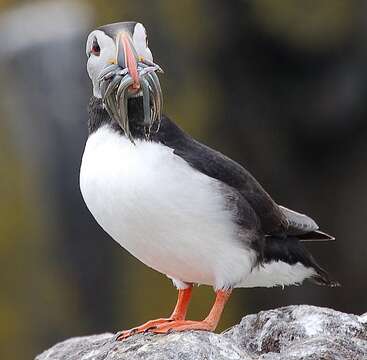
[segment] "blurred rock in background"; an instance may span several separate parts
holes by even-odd
[[[279,203],[312,215],[326,231],[338,237],[335,243],[308,245],[317,258],[343,284],[343,288],[329,289],[309,285],[283,289],[244,289],[236,291],[224,315],[221,328],[226,328],[247,313],[283,305],[302,303],[331,307],[345,312],[363,313],[367,302],[366,275],[367,155],[367,43],[366,35],[367,11],[365,3],[357,0],[309,1],[234,0],[230,1],[208,0],[176,2],[165,0],[90,1],[86,2],[64,1],[22,2],[0,0],[0,150],[1,188],[0,221],[0,358],[22,359],[31,357],[58,341],[68,337],[128,328],[146,320],[169,314],[177,296],[168,279],[152,271],[127,254],[100,229],[87,210],[80,195],[78,181],[80,161],[86,137],[86,108],[91,89],[86,73],[85,40],[90,30],[101,24],[127,20],[141,20],[149,31],[151,48],[156,61],[166,72],[161,78],[165,97],[165,111],[182,127],[202,141],[234,158],[250,170]],[[191,317],[202,318],[210,308],[211,288],[201,287],[195,290]]]

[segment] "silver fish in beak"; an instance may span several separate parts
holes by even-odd
[[[159,80],[156,72],[164,73],[160,66],[148,60],[138,57],[134,49],[129,34],[125,32],[121,32],[117,37],[117,53],[114,63],[106,67],[101,73],[99,77],[102,100],[106,109],[109,114],[121,127],[129,139],[134,142],[129,128],[128,105],[128,99],[141,96],[143,99],[143,114],[144,112],[143,124],[146,129],[146,136],[149,138],[154,123],[158,123],[155,129],[159,129],[160,120],[162,115],[163,103],[163,96]]]

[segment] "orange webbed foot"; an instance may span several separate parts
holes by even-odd
[[[149,332],[160,334],[166,334],[172,332],[179,332],[193,330],[210,331],[214,331],[216,327],[215,325],[205,320],[203,321],[176,320],[178,321],[172,321],[168,323],[159,324],[155,327],[150,329]]]
[[[174,331],[179,332],[193,330],[210,331],[214,331],[218,323],[224,307],[231,293],[231,290],[218,290],[216,293],[216,299],[212,308],[208,316],[202,321],[193,321],[185,320],[187,310],[187,306],[191,296],[191,287],[186,289],[180,290],[178,301],[174,311],[170,318],[153,320],[146,323],[139,327],[125,331],[119,334],[116,340],[120,341],[138,333],[149,332],[157,334],[166,334]]]
[[[178,298],[176,306],[173,312],[169,318],[162,318],[154,320],[149,321],[142,325],[138,327],[128,330],[123,331],[119,333],[116,339],[117,341],[121,341],[133,335],[146,332],[163,325],[168,324],[174,321],[183,320],[185,319],[188,306],[191,297],[192,287],[191,285],[186,288],[179,290]]]
[[[129,337],[137,334],[146,332],[153,328],[155,328],[160,325],[163,325],[169,323],[173,321],[173,319],[169,318],[161,318],[159,319],[151,320],[147,322],[140,326],[127,330],[125,330],[118,334],[116,341],[121,341],[128,338]]]

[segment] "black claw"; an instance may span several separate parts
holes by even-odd
[[[116,333],[115,341],[120,341],[123,339],[120,339],[122,335],[122,333],[118,333],[117,335]]]
[[[157,328],[157,326],[152,326],[144,330],[144,333],[146,333]]]

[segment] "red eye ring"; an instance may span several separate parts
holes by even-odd
[[[91,53],[96,56],[99,56],[100,54],[100,47],[96,39],[95,38],[91,49]]]

